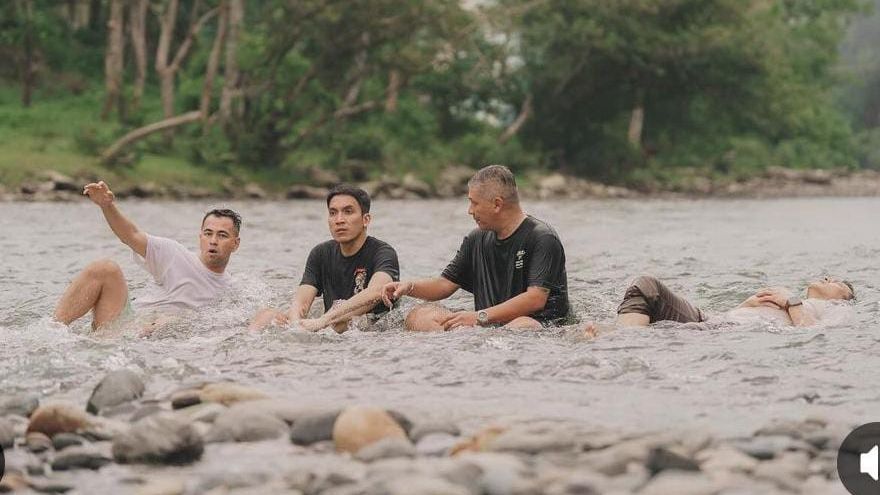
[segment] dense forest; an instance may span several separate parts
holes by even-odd
[[[413,174],[431,182],[446,165],[504,163],[516,170],[555,171],[625,185],[674,180],[682,174],[747,177],[774,165],[795,168],[880,168],[880,62],[871,50],[880,36],[869,21],[876,6],[857,0],[253,0],[10,0],[0,3],[0,177],[0,182],[16,183],[42,167],[74,171],[87,168],[152,177],[230,176],[256,178],[272,185],[304,181],[315,169],[330,170],[344,180],[362,181],[382,175]]]

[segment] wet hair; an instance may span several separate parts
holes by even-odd
[[[231,219],[233,223],[233,227],[237,236],[240,232],[241,224],[242,220],[241,216],[236,212],[230,209],[212,209],[205,214],[202,221],[202,226],[204,226],[205,220],[210,216],[222,217]]]
[[[364,190],[355,186],[345,184],[341,184],[332,188],[327,194],[326,201],[328,208],[333,197],[340,195],[345,195],[353,197],[356,200],[360,207],[362,214],[366,214],[370,212],[371,202],[370,195]]]
[[[853,286],[849,281],[845,280],[841,280],[841,284],[842,283],[847,286],[850,290],[850,296],[845,300],[855,300],[856,296],[855,297],[855,292]]]
[[[499,196],[506,202],[515,203],[519,202],[518,192],[515,177],[508,167],[501,165],[489,165],[477,171],[468,183],[469,187],[490,185],[492,188],[492,194]]]

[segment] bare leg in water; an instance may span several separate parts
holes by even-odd
[[[118,264],[110,260],[101,260],[92,263],[87,266],[75,277],[62,296],[56,308],[54,316],[57,321],[69,325],[90,311],[93,313],[92,328],[96,330],[118,318],[124,309],[128,299],[128,287],[122,271]]]

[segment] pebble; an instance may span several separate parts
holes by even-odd
[[[263,411],[251,409],[247,403],[243,403],[224,411],[218,415],[211,429],[205,437],[205,442],[226,442],[230,441],[243,442],[259,441],[277,438],[289,434],[288,424]]]
[[[403,457],[408,458],[415,457],[416,453],[416,449],[408,439],[392,438],[383,439],[368,445],[358,450],[354,457],[363,462],[372,462],[381,459]]]
[[[12,447],[14,443],[16,435],[15,434],[15,428],[11,421],[4,418],[0,418],[0,448],[6,449]]]
[[[757,459],[744,453],[737,449],[727,445],[723,445],[716,448],[704,450],[703,452],[699,453],[697,459],[700,463],[701,470],[709,472],[721,471],[751,473],[759,463]]]
[[[114,438],[112,448],[113,457],[119,463],[151,463],[184,464],[193,462],[201,457],[204,449],[204,443],[201,437],[190,423],[169,413],[162,413],[145,418],[133,424],[130,430]]]
[[[99,382],[93,390],[86,407],[87,413],[98,414],[102,409],[119,405],[142,397],[146,387],[139,375],[130,369],[118,369],[110,372]]]
[[[228,406],[238,402],[250,401],[263,399],[267,399],[270,397],[260,390],[231,382],[218,382],[205,384],[199,388],[179,391],[172,395],[172,407],[176,409],[204,402],[214,402]]]
[[[214,403],[203,403],[179,409],[174,413],[191,421],[200,421],[208,423],[213,423],[219,415],[226,411],[228,408],[220,404]]]
[[[460,436],[461,432],[458,426],[452,422],[440,421],[434,421],[430,422],[417,422],[409,433],[410,438],[415,442],[419,442],[423,438],[428,435],[439,433],[444,433],[453,436]]]
[[[333,431],[333,438],[337,451],[355,453],[365,446],[386,438],[399,438],[404,439],[408,438],[403,428],[384,409],[368,406],[352,406],[343,411],[336,420]]]
[[[333,436],[333,429],[336,421],[341,411],[337,409],[318,411],[306,414],[294,420],[290,432],[290,438],[292,443],[299,445],[310,445],[319,441],[332,440]]]
[[[767,435],[732,441],[732,445],[747,454],[759,460],[768,460],[783,452],[797,450],[808,451],[812,451],[814,448],[805,442],[786,436],[776,435],[771,436]]]
[[[168,478],[155,478],[151,479],[145,484],[141,486],[135,491],[135,495],[184,495],[186,488],[184,480],[179,478]]]
[[[60,433],[52,436],[52,443],[55,450],[59,451],[72,446],[79,446],[85,444],[85,439],[79,435],[71,433]]]
[[[12,414],[20,416],[29,417],[34,410],[36,410],[39,405],[39,401],[38,397],[31,395],[16,395],[0,399],[0,416],[4,416]]]
[[[511,429],[502,433],[487,445],[488,450],[500,452],[520,452],[530,454],[538,454],[543,452],[566,451],[573,451],[576,444],[575,438],[564,430],[551,430],[545,429],[529,430]]]
[[[26,434],[25,443],[28,451],[35,453],[40,453],[51,449],[53,446],[52,440],[46,435],[40,432],[31,432]]]
[[[669,470],[661,473],[650,480],[646,486],[639,491],[639,495],[701,495],[714,494],[724,488],[724,485],[714,481],[704,474],[683,471]]]
[[[60,433],[74,433],[86,429],[94,423],[93,418],[73,405],[65,403],[55,403],[40,406],[31,414],[27,432],[40,432],[50,436]]]
[[[51,464],[53,471],[60,471],[78,469],[87,469],[96,470],[112,462],[112,460],[100,453],[88,448],[80,447],[71,447],[57,454]]]
[[[669,470],[699,471],[700,467],[695,461],[678,452],[673,449],[666,447],[660,447],[652,449],[645,464],[653,475],[663,471]]]
[[[422,436],[416,445],[416,450],[419,455],[426,456],[448,456],[452,449],[459,441],[459,437],[450,435],[449,433],[438,432],[432,433]]]

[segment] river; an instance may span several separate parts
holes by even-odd
[[[329,237],[322,201],[228,203],[244,216],[241,247],[228,266],[243,288],[239,296],[151,338],[92,339],[84,322],[69,330],[48,320],[55,303],[72,276],[90,260],[107,256],[122,264],[135,296],[147,289],[148,275],[136,266],[91,203],[0,203],[3,235],[0,239],[0,380],[4,394],[26,392],[83,403],[104,372],[127,366],[145,375],[148,396],[163,396],[183,383],[224,378],[255,386],[276,396],[310,402],[373,403],[454,419],[465,425],[530,418],[563,418],[621,430],[692,428],[724,435],[745,434],[772,419],[820,416],[837,422],[862,423],[874,420],[880,395],[870,378],[880,363],[876,351],[880,337],[878,285],[880,278],[880,198],[828,199],[814,198],[769,200],[639,200],[526,202],[525,210],[555,226],[565,246],[571,301],[580,320],[610,321],[628,281],[640,273],[652,273],[711,312],[730,309],[761,286],[780,285],[801,291],[807,281],[830,273],[851,280],[859,297],[849,315],[826,325],[803,329],[752,324],[702,330],[664,325],[649,329],[615,331],[591,341],[579,338],[576,328],[531,332],[467,329],[439,334],[414,334],[401,331],[402,313],[395,313],[387,330],[308,334],[279,329],[252,336],[244,331],[248,319],[259,306],[286,301],[298,283],[310,247]],[[403,278],[438,276],[473,223],[462,201],[375,201],[370,233],[397,248]],[[191,202],[145,202],[121,200],[121,209],[146,232],[176,239],[195,250],[200,218],[209,205]],[[457,308],[471,307],[470,295],[459,292],[448,304]]]

